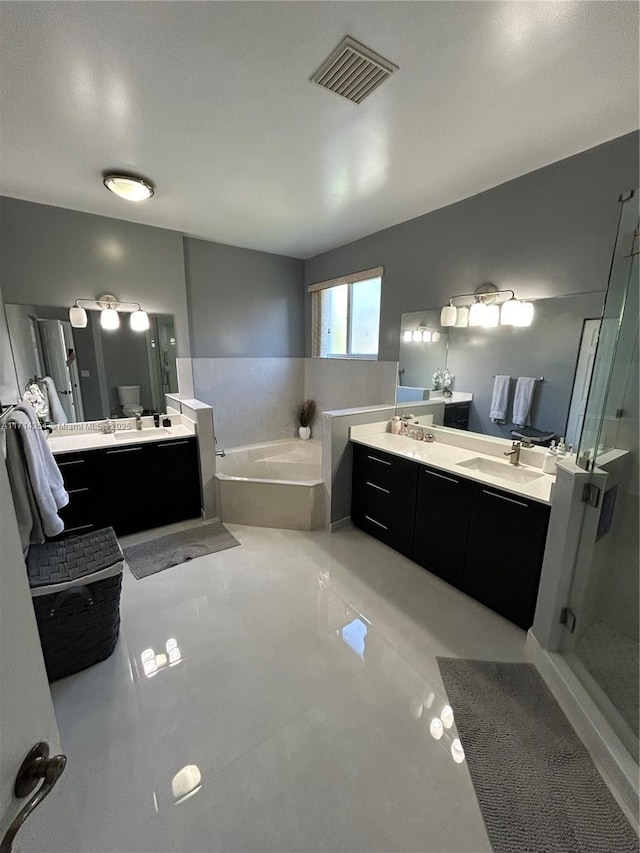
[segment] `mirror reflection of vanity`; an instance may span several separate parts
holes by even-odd
[[[565,435],[567,443],[578,444],[600,324],[604,294],[596,292],[533,300],[534,318],[530,326],[518,327],[513,325],[444,327],[440,324],[441,308],[403,314],[401,320],[397,405],[403,404],[401,415],[409,402],[427,399],[445,401],[445,425],[508,439],[513,438],[513,397],[518,377],[534,377],[536,381],[530,418],[532,428],[553,434],[556,440]],[[506,423],[493,422],[490,415],[495,375],[511,376]],[[446,369],[452,376],[452,397],[442,396],[442,390],[433,391],[435,370],[443,374]],[[468,419],[455,417],[452,413],[462,411],[468,406]]]
[[[138,409],[141,415],[164,411],[164,394],[177,392],[176,347],[173,316],[160,314],[149,314],[149,330],[135,331],[128,321],[128,315],[123,313],[118,329],[104,329],[100,322],[100,310],[89,310],[86,328],[72,328],[68,308],[60,307],[4,304],[17,381],[22,393],[32,381],[50,376],[57,391],[61,408],[69,422],[129,417]],[[129,401],[127,413],[123,413],[123,405]]]

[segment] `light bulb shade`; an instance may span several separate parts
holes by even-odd
[[[72,328],[86,328],[88,320],[86,310],[78,306],[72,306],[69,311],[69,318]]]
[[[513,325],[519,327],[527,327],[531,325],[534,315],[534,307],[533,303],[527,302],[522,302],[516,314]]]
[[[466,328],[469,324],[469,316],[470,312],[468,306],[460,306],[457,310],[457,314],[455,326],[459,328]]]
[[[432,340],[432,332],[429,330],[424,330],[422,334],[422,338],[424,342],[431,342]]]
[[[149,329],[149,318],[147,313],[142,310],[137,310],[132,312],[130,318],[130,325],[132,330],[137,331],[145,331]]]
[[[454,326],[456,323],[457,311],[456,306],[448,305],[442,308],[441,313],[440,322],[441,326],[446,327]]]
[[[403,341],[406,342],[411,342],[412,340],[412,330],[408,330],[403,333]]]
[[[106,188],[123,199],[134,202],[138,202],[146,200],[150,198],[154,195],[154,190],[153,186],[143,179],[133,176],[112,174],[104,177],[103,183]]]
[[[412,340],[415,342],[421,342],[422,340],[422,332],[418,330],[417,330],[412,333]]]
[[[484,325],[485,314],[488,307],[482,302],[478,301],[471,306],[469,314],[469,326],[480,326]]]
[[[437,343],[440,339],[440,332],[436,330],[432,332],[431,340],[432,342]]]
[[[514,298],[511,298],[501,305],[500,316],[500,324],[506,326],[513,325],[521,305],[520,301]]]
[[[493,304],[491,305],[486,305],[482,323],[483,327],[495,327],[498,325],[500,317],[500,310],[498,305]]]
[[[120,321],[118,313],[114,308],[107,308],[102,310],[100,319],[101,327],[106,330],[114,330],[120,327]]]

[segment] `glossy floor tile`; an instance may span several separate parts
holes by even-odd
[[[63,747],[70,760],[60,792],[44,804],[41,821],[55,813],[57,795],[69,814],[68,826],[26,849],[80,851],[338,851],[342,853],[357,851],[484,851],[490,848],[436,663],[436,655],[509,660],[525,660],[525,633],[361,532],[349,527],[337,533],[285,531],[228,525],[242,546],[201,558],[138,581],[125,569],[122,602],[122,633],[116,652],[108,661],[52,685]]]

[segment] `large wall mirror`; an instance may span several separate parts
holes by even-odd
[[[514,428],[512,406],[516,382],[519,377],[535,377],[537,381],[530,416],[531,426],[543,433],[553,433],[556,440],[565,435],[568,443],[576,444],[580,434],[600,325],[604,293],[580,293],[569,296],[534,300],[534,319],[529,327],[501,326],[490,327],[440,327],[440,308],[403,314],[401,320],[397,403],[429,398],[442,400],[442,390],[434,390],[433,376],[436,370],[452,373],[453,406],[459,393],[473,395],[469,405],[468,428],[472,431],[511,439]],[[505,423],[494,422],[490,416],[495,375],[511,376],[509,402]]]
[[[86,328],[71,328],[68,309],[55,307],[6,304],[5,311],[17,381],[21,394],[34,381],[42,384],[46,377],[52,379],[64,417],[69,422],[133,416],[137,411],[141,414],[164,411],[164,393],[177,393],[176,346],[173,315],[150,314],[148,331],[131,330],[127,314],[122,314],[119,328],[112,330],[101,328],[100,311],[88,311],[88,322]],[[63,420],[52,412],[49,420]]]

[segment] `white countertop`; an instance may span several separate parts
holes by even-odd
[[[438,430],[434,428],[433,432],[437,440],[431,443],[420,441],[404,436],[394,435],[387,432],[366,434],[356,433],[351,435],[351,441],[407,459],[426,464],[440,470],[545,504],[550,505],[552,489],[555,482],[555,475],[543,474],[539,466],[524,463],[517,466],[524,471],[530,470],[543,476],[525,484],[511,482],[500,477],[460,466],[459,463],[479,457],[504,465],[508,471],[509,462],[495,453],[484,453],[479,450],[461,447],[446,443]],[[477,446],[482,447],[483,437],[477,433]],[[487,448],[496,443],[494,439],[487,443]],[[510,442],[504,442],[506,450],[510,447]],[[522,455],[527,456],[524,449]],[[498,452],[502,452],[501,446]]]
[[[156,428],[152,426],[145,426],[141,431],[134,428],[126,430],[119,430],[115,433],[105,434],[98,430],[90,430],[74,432],[67,427],[63,434],[52,434],[48,439],[48,443],[54,455],[86,450],[117,448],[141,443],[174,440],[178,438],[191,437],[195,436],[195,428],[189,425],[179,424],[174,426]]]
[[[431,392],[429,400],[435,402],[444,402],[447,406],[455,403],[472,402],[473,398],[473,393],[453,391],[451,396],[445,396],[440,392]]]

